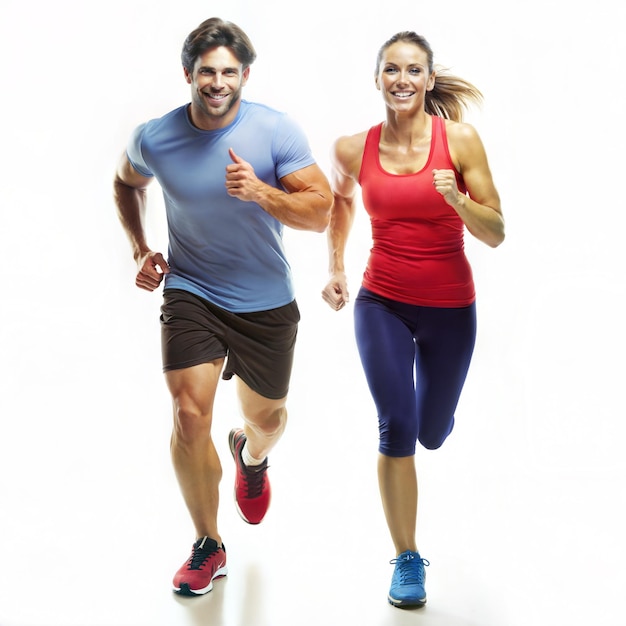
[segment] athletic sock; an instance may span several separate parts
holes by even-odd
[[[241,456],[244,464],[249,467],[252,466],[258,466],[262,464],[265,459],[258,459],[253,457],[249,454],[247,440],[241,452]]]

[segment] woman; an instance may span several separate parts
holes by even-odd
[[[385,516],[396,552],[395,565],[388,600],[394,607],[422,606],[426,601],[424,565],[416,544],[417,480],[414,459],[417,441],[427,449],[438,449],[453,429],[455,411],[468,370],[474,346],[476,330],[475,294],[472,272],[464,252],[464,229],[493,248],[504,240],[504,219],[482,142],[473,127],[461,121],[464,106],[483,97],[473,85],[455,76],[435,73],[432,49],[425,39],[413,32],[400,32],[387,41],[378,53],[375,81],[386,106],[386,121],[358,134],[339,138],[333,146],[331,179],[335,202],[328,231],[330,279],[321,296],[336,311],[344,307],[349,297],[343,255],[355,213],[357,188],[361,188],[363,204],[370,217],[373,244],[354,308],[355,332],[362,365],[378,414],[380,436],[378,470],[379,487]]]

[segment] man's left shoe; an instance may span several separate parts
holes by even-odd
[[[238,511],[243,520],[250,524],[259,524],[263,519],[269,507],[271,496],[271,489],[267,472],[267,457],[259,466],[246,466],[242,459],[241,452],[246,441],[246,437],[242,429],[232,429],[229,435],[229,446],[236,464],[235,493],[235,499]]]
[[[417,607],[422,606],[426,603],[425,578],[425,571],[424,567],[430,564],[426,559],[422,559],[419,552],[405,551],[396,558],[389,562],[395,566],[388,598],[389,603],[397,607]]]
[[[193,544],[191,556],[177,571],[173,581],[173,590],[180,595],[195,596],[204,595],[213,589],[213,580],[227,575],[228,571],[226,563],[226,553],[223,545],[219,546],[215,540],[205,536],[200,538]]]

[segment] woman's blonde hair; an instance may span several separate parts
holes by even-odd
[[[376,67],[376,74],[378,74],[384,53],[390,46],[398,42],[405,42],[418,46],[427,54],[428,64],[428,70],[431,75],[436,70],[434,88],[426,93],[425,100],[425,109],[427,113],[443,117],[455,121],[462,121],[465,109],[473,103],[478,105],[483,101],[483,96],[479,89],[469,82],[450,73],[444,68],[434,65],[432,48],[425,38],[412,31],[403,31],[394,35],[381,46],[378,53]]]

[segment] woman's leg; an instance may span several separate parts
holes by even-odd
[[[463,308],[420,308],[416,336],[417,347],[416,364],[416,402],[419,426],[418,439],[425,448],[433,450],[439,448],[453,429],[456,409],[466,378],[472,357],[476,333],[476,316],[475,305]]]
[[[414,457],[418,428],[414,386],[415,343],[412,331],[406,321],[394,309],[393,303],[389,306],[377,299],[359,296],[355,305],[355,329],[358,347],[366,378],[378,413],[380,438],[378,468],[379,487],[385,516],[397,554],[409,550],[416,551],[416,524],[418,491]]]
[[[414,460],[414,456],[406,457],[391,457],[380,454],[378,462],[378,476],[380,493],[386,520],[397,555],[408,550],[417,553],[416,536],[416,527],[418,492],[418,486]]]

